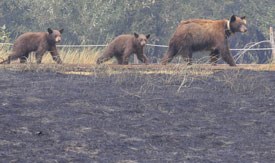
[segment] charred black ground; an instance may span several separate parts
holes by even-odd
[[[224,70],[208,76],[175,76],[167,74],[154,74],[126,73],[110,75],[92,75],[88,76],[74,75],[69,75],[48,71],[14,71],[2,69],[0,73],[0,158],[1,162],[99,162],[201,162],[275,162],[275,72],[242,70]]]

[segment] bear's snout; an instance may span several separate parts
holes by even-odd
[[[59,36],[55,38],[55,40],[57,43],[61,42],[61,37]]]
[[[242,25],[240,29],[241,32],[244,33],[248,31],[246,30],[248,30],[246,26]]]
[[[140,44],[141,46],[145,46],[146,45],[146,41],[141,41]]]

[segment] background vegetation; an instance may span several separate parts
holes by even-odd
[[[83,0],[79,1],[71,0],[51,0],[47,1],[41,0],[0,0],[0,26],[6,28],[1,30],[7,35],[12,40],[0,40],[2,42],[12,41],[19,35],[28,31],[46,31],[47,27],[58,28],[64,28],[65,30],[63,37],[63,44],[106,44],[117,35],[136,32],[143,33],[151,33],[150,43],[167,45],[170,38],[179,22],[184,19],[197,18],[222,19],[227,18],[234,14],[247,17],[249,29],[247,34],[233,36],[230,43],[232,48],[236,47],[241,48],[246,44],[252,42],[256,42],[269,39],[268,31],[270,26],[274,26],[275,22],[275,0],[263,0],[259,1],[253,0],[210,0],[206,1],[198,0],[175,0],[171,1],[163,0],[141,0],[137,1],[127,0]],[[158,58],[163,55],[166,49],[157,47],[153,48],[147,48],[149,56]],[[256,57],[263,63],[270,52],[260,52],[261,54],[256,53]],[[249,54],[255,57],[254,53]],[[263,47],[269,45],[262,45]]]

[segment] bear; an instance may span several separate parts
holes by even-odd
[[[63,33],[64,29],[58,30],[53,30],[49,28],[48,27],[47,32],[28,32],[21,35],[15,40],[11,54],[9,55],[7,59],[1,62],[0,63],[0,64],[5,63],[11,64],[10,63],[11,61],[19,58],[20,59],[20,63],[26,63],[28,57],[31,52],[35,52],[36,64],[40,64],[42,60],[42,58],[45,52],[48,51],[50,52],[53,59],[56,63],[61,64],[62,62],[56,47],[56,43],[59,43],[61,40],[61,34]]]
[[[192,53],[195,52],[204,50],[205,51],[210,51],[210,62],[212,65],[216,65],[219,57],[221,57],[225,62],[231,66],[237,66],[230,52],[228,42],[228,38],[233,34],[237,32],[243,33],[247,31],[247,24],[245,16],[241,17],[235,16],[233,14],[229,20],[224,19],[224,20],[195,19],[186,20],[181,22],[177,28],[175,32],[169,42],[168,50],[161,60],[161,64],[166,65],[167,63],[172,61],[173,57],[179,54],[184,58],[185,58],[189,65],[192,64]]]
[[[148,64],[149,61],[146,55],[144,55],[144,47],[150,37],[150,34],[147,35],[134,33],[135,34],[130,34],[120,35],[113,40],[109,44],[104,50],[103,54],[97,60],[97,64],[100,64],[114,57],[117,59],[118,64],[123,65],[127,65],[129,62],[129,58],[131,54],[136,54],[138,59],[143,62],[143,63]]]

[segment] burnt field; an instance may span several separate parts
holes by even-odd
[[[234,68],[223,66],[212,68],[208,66],[195,67],[177,66],[171,67],[151,66],[101,66],[97,67],[73,65],[63,66],[55,65],[14,65],[0,66],[0,162],[107,162],[130,163],[155,162],[275,162],[275,72],[268,68],[241,66]]]

